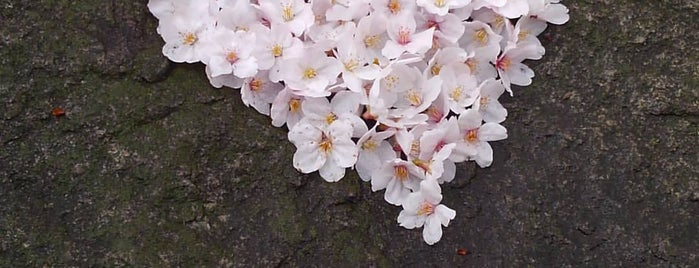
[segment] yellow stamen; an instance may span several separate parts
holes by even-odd
[[[485,96],[481,96],[480,100],[479,101],[480,107],[479,105],[479,110],[483,110],[487,108],[489,98]]]
[[[401,11],[401,6],[399,2],[399,0],[390,0],[388,4],[388,9],[394,14],[396,14]]]
[[[477,66],[478,62],[477,60],[473,58],[469,58],[464,62],[469,68],[472,74],[475,74],[477,71]]]
[[[353,71],[357,68],[359,64],[355,59],[352,59],[347,62],[344,63],[344,65],[345,69],[352,72]]]
[[[317,73],[315,69],[311,68],[308,68],[304,70],[303,78],[307,79],[311,79],[316,77]]]
[[[445,0],[434,0],[434,3],[436,7],[444,7],[445,3]]]
[[[420,152],[420,144],[419,140],[414,140],[411,144],[410,152],[409,155],[414,158],[417,158]]]
[[[434,211],[435,206],[429,203],[425,202],[419,208],[417,212],[417,215],[421,216],[425,215],[431,215]]]
[[[424,170],[426,173],[431,174],[430,160],[430,162],[425,161],[416,158],[412,161],[414,165],[415,165]]]
[[[363,144],[362,142],[361,148],[364,150],[374,151],[376,149],[377,145],[373,140],[369,139],[370,140],[366,140]]]
[[[232,51],[226,54],[226,60],[231,63],[234,63],[239,59],[236,53]]]
[[[271,50],[274,57],[278,57],[282,56],[283,50],[283,49],[279,44],[275,44],[272,48]]]
[[[410,43],[410,32],[406,29],[400,29],[398,33],[398,43],[401,45],[405,45],[409,43]]]
[[[495,28],[499,28],[503,26],[505,21],[504,22],[504,17],[503,17],[499,15],[495,15]]]
[[[469,129],[464,137],[464,140],[471,143],[476,143],[474,142],[478,141],[478,129],[471,129],[470,131]]]
[[[337,116],[333,113],[332,112],[328,114],[325,118],[325,120],[326,124],[330,125],[331,124],[337,119]]]
[[[373,36],[368,36],[363,39],[365,47],[370,48],[374,48],[378,45],[379,37],[378,35],[371,35]]]
[[[530,32],[526,30],[521,30],[518,35],[518,40],[522,40],[523,39],[530,34]]]
[[[404,181],[408,179],[408,170],[406,166],[404,165],[394,166],[394,174],[396,178],[400,181]]]
[[[421,103],[422,105],[422,99],[420,94],[413,90],[411,90],[407,93],[406,98],[410,103],[413,106],[419,106]]]
[[[455,101],[459,101],[461,99],[463,92],[463,91],[461,86],[456,86],[458,87],[453,88],[449,95],[450,98]]]
[[[474,40],[477,41],[483,45],[485,45],[488,39],[487,31],[483,28],[482,28],[477,31],[476,31],[474,36]]]
[[[253,78],[250,83],[250,87],[251,91],[257,91],[261,89],[262,85],[262,81],[260,79],[254,78]]]
[[[299,110],[301,105],[301,101],[298,99],[292,99],[288,102],[289,106],[289,109],[291,113],[295,113]]]
[[[397,83],[399,79],[398,77],[393,75],[389,75],[384,78],[385,83],[387,91],[389,91],[393,88],[394,88]]]
[[[442,66],[440,65],[435,64],[435,65],[431,67],[431,73],[436,76],[437,75],[439,75]]]
[[[197,36],[193,33],[189,33],[185,34],[182,41],[184,45],[192,45],[198,40]]]
[[[285,22],[287,22],[293,20],[294,18],[293,10],[291,5],[283,5],[282,8],[282,17]]]
[[[322,152],[327,153],[331,151],[332,147],[332,142],[325,133],[322,133],[321,140],[319,144],[319,147]]]

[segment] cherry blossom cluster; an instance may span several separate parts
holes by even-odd
[[[313,1],[291,0],[150,0],[147,7],[159,21],[158,32],[164,40],[163,54],[175,62],[203,62],[212,86],[240,89],[243,103],[270,117],[274,126],[289,128],[288,138],[296,147],[292,165],[303,174],[318,171],[323,179],[333,183],[343,178],[347,168],[354,168],[361,179],[370,183],[373,191],[383,190],[386,202],[403,208],[397,219],[399,225],[409,229],[422,227],[424,241],[431,245],[441,240],[442,231],[456,215],[455,211],[442,204],[441,184],[453,181],[456,170],[455,162],[474,161],[481,167],[489,167],[493,161],[493,151],[488,142],[507,139],[507,130],[500,124],[507,118],[507,111],[497,100],[506,91],[512,96],[512,85],[528,86],[535,73],[522,61],[540,59],[545,51],[537,37],[551,23],[560,25],[568,20],[568,9],[557,0],[335,0]]]

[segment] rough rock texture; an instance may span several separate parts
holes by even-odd
[[[653,1],[609,0],[564,1],[571,11],[571,20],[566,26],[552,26],[541,36],[547,52],[543,60],[529,63],[537,73],[533,86],[515,89],[515,98],[502,97],[511,115],[505,123],[511,138],[494,144],[495,158],[492,168],[480,169],[472,163],[459,165],[456,181],[444,187],[445,203],[458,212],[439,244],[428,247],[421,239],[421,231],[401,229],[394,220],[401,208],[390,206],[352,171],[338,184],[325,183],[317,174],[301,175],[290,165],[294,148],[286,139],[286,130],[272,127],[269,119],[242,105],[237,90],[210,88],[202,65],[170,64],[160,53],[162,42],[155,32],[157,21],[146,12],[145,1],[117,0],[0,0],[0,169],[0,267],[39,266],[334,266],[451,265],[481,267],[676,266],[695,267],[699,265],[699,55],[699,5],[696,0]],[[63,107],[66,116],[53,117],[50,110]],[[459,248],[468,249],[468,256],[456,254]]]

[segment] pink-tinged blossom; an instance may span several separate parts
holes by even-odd
[[[369,2],[375,13],[378,13],[392,18],[395,17],[406,15],[406,14],[411,16],[415,13],[416,7],[415,0],[373,0]]]
[[[286,87],[281,91],[279,92],[272,103],[271,108],[270,115],[272,119],[272,126],[279,127],[286,124],[289,130],[293,128],[304,116],[302,109],[302,104],[305,98],[301,96],[294,94],[292,90]]]
[[[396,159],[394,156],[394,159],[382,163],[371,176],[372,191],[377,191],[385,189],[384,198],[388,203],[395,205],[401,205],[411,192],[419,190],[419,185],[422,179],[419,168],[407,161],[400,159]]]
[[[338,120],[341,120],[345,123],[349,124],[352,130],[352,137],[359,137],[365,134],[368,130],[365,122],[359,117],[360,107],[358,94],[350,91],[342,91],[335,94],[331,101],[324,97],[310,98],[306,98],[302,106],[304,117],[315,125],[324,128],[328,127]]]
[[[266,115],[270,115],[270,105],[274,100],[277,95],[284,87],[283,85],[273,82],[268,79],[269,76],[266,71],[261,71],[254,76],[246,79],[241,89],[241,99],[246,106],[253,106],[259,113]]]
[[[226,30],[217,30],[212,34],[211,41],[207,45],[207,49],[210,53],[205,63],[211,68],[211,76],[217,76],[232,73],[241,78],[247,78],[256,74],[258,70],[257,59],[252,55],[253,47],[248,44],[256,42],[254,33],[240,31],[238,32],[233,32]]]
[[[568,8],[561,4],[559,0],[528,0],[529,6],[529,16],[540,20],[559,25],[566,23],[569,19]]]
[[[446,67],[442,69],[439,75],[443,82],[441,90],[443,95],[447,101],[450,110],[458,114],[462,112],[476,100],[477,96],[477,78],[469,73],[467,72],[455,72],[453,68]]]
[[[380,169],[383,163],[390,161],[396,158],[396,154],[393,150],[391,144],[386,140],[394,135],[395,131],[391,129],[385,131],[377,132],[376,129],[378,125],[375,125],[372,129],[366,132],[357,142],[358,150],[358,159],[355,167],[360,178],[365,181],[370,181],[373,173]]]
[[[278,82],[282,80],[281,73],[281,67],[285,60],[302,57],[304,46],[301,40],[293,36],[286,24],[274,23],[268,28],[262,25],[251,27],[251,31],[255,33],[257,37],[257,41],[255,46],[254,54],[258,61],[259,70],[269,70],[269,79],[274,82]]]
[[[464,26],[462,20],[455,15],[450,13],[440,16],[428,13],[423,13],[416,17],[416,21],[418,30],[425,30],[431,28],[435,29],[434,36],[447,41],[450,44],[456,44],[457,40],[464,34]]]
[[[507,111],[497,99],[504,93],[505,89],[501,82],[491,78],[481,83],[478,89],[479,93],[478,97],[473,105],[473,109],[478,111],[482,115],[483,121],[488,122],[501,123],[507,118]]]
[[[381,54],[381,50],[385,45],[387,39],[386,28],[387,18],[379,13],[373,13],[368,16],[361,18],[358,23],[354,35],[354,41],[356,44],[358,56],[365,59],[380,63],[387,63],[388,59]]]
[[[405,52],[415,54],[422,54],[428,51],[432,46],[432,40],[435,29],[433,27],[421,32],[416,33],[416,21],[412,15],[404,15],[391,20],[388,22],[387,32],[390,39],[386,43],[382,50],[382,54],[389,59],[395,59]]]
[[[435,14],[441,16],[447,15],[450,9],[460,8],[465,6],[469,4],[472,0],[417,0],[416,3],[418,6],[422,7],[429,13]]]
[[[541,58],[545,52],[544,47],[538,44],[532,43],[525,43],[517,44],[510,42],[508,46],[503,50],[503,54],[493,63],[497,70],[503,84],[508,92],[512,95],[511,84],[522,86],[527,86],[531,84],[534,73],[529,67],[522,63],[525,59],[532,59],[537,60]]]
[[[295,94],[310,97],[323,97],[328,96],[332,93],[327,89],[336,83],[338,75],[342,72],[342,65],[335,57],[329,57],[321,50],[315,49],[312,47],[304,50],[305,57],[291,59],[287,60],[281,70],[281,76],[286,84],[293,90]]]
[[[460,132],[463,138],[452,151],[450,158],[456,162],[468,160],[474,160],[481,167],[487,167],[491,165],[493,161],[493,150],[487,141],[497,141],[507,138],[507,131],[502,125],[492,122],[482,124],[482,118],[479,112],[473,109],[469,109],[458,116],[458,124]]]
[[[336,182],[343,178],[345,173],[345,169],[354,165],[357,159],[358,151],[355,144],[351,139],[352,129],[349,123],[342,120],[338,120],[325,129],[317,126],[308,121],[303,120],[290,130],[287,138],[298,148],[293,157],[293,164],[296,169],[303,173],[307,173],[318,171],[323,179],[329,182]]]
[[[251,5],[248,0],[231,0],[224,3],[218,13],[217,18],[218,23],[217,27],[224,27],[233,31],[248,31],[256,25],[262,25],[260,21],[260,11]]]
[[[455,218],[456,212],[441,203],[442,199],[441,189],[438,183],[434,180],[427,179],[421,182],[419,191],[410,193],[403,203],[403,209],[400,213],[397,220],[400,225],[405,228],[410,229],[423,227],[423,239],[427,244],[432,245],[439,241],[442,236],[442,226],[447,227],[450,221]]]
[[[517,22],[513,31],[512,36],[509,40],[519,43],[534,43],[541,47],[541,43],[537,37],[540,34],[547,28],[547,23],[544,21],[536,19],[529,17],[521,17]]]
[[[315,18],[310,3],[306,3],[302,0],[259,0],[259,7],[267,20],[272,23],[281,23],[286,24],[295,36],[300,36],[310,27],[314,24]]]
[[[174,10],[172,15],[166,17],[159,22],[158,30],[165,42],[162,52],[167,57],[174,62],[183,62],[192,63],[206,60],[208,56],[208,52],[205,48],[209,41],[208,39],[213,28],[214,22],[205,10],[195,8],[189,9],[185,6]]]

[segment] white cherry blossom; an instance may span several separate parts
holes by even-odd
[[[427,180],[420,182],[420,190],[409,194],[405,201],[402,205],[403,209],[400,213],[397,220],[400,225],[405,228],[410,229],[423,227],[423,239],[427,244],[432,245],[439,241],[442,236],[442,226],[447,227],[450,221],[455,218],[456,212],[441,203],[442,199],[441,189],[438,183],[434,180]]]

